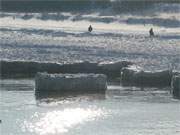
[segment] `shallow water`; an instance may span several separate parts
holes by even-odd
[[[30,79],[20,79],[18,80],[6,79],[1,81],[1,98],[0,102],[1,106],[0,117],[2,121],[0,125],[0,130],[3,135],[12,135],[16,134],[21,135],[57,135],[61,134],[68,135],[78,134],[82,135],[86,134],[109,135],[113,134],[118,135],[122,135],[126,134],[131,135],[137,134],[156,135],[167,135],[171,134],[176,135],[180,134],[180,123],[179,119],[180,107],[180,101],[173,99],[169,92],[169,88],[143,88],[145,89],[134,87],[123,87],[116,85],[108,85],[108,89],[105,95],[87,95],[64,97],[57,99],[50,99],[41,101],[36,101],[34,95],[34,81]]]

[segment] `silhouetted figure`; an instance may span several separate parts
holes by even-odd
[[[91,25],[88,27],[88,31],[91,32],[93,29]]]
[[[153,28],[152,27],[149,31],[150,37],[154,36]]]

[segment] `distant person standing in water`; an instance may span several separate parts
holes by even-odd
[[[154,35],[153,29],[152,27],[149,31],[150,37],[153,37]]]
[[[91,25],[88,27],[88,31],[91,32],[93,29]]]

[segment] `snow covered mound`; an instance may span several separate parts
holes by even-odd
[[[174,98],[180,99],[180,75],[178,76],[174,76],[172,80],[172,93]]]
[[[52,96],[63,96],[69,94],[82,94],[87,93],[104,93],[107,88],[106,80],[106,76],[102,74],[52,74],[42,73],[38,73],[35,78],[35,94],[37,98],[40,98]]]
[[[170,86],[171,82],[172,75],[173,75],[172,71],[168,70],[158,71],[149,72],[151,71],[144,71],[140,68],[134,67],[136,66],[130,66],[132,67],[124,68],[122,69],[121,74],[121,81],[123,85],[130,85],[147,86]]]

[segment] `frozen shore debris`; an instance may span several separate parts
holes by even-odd
[[[87,93],[85,94],[98,93],[105,93],[105,91],[107,88],[107,79],[106,75],[100,74],[53,74],[41,73],[37,73],[35,79],[35,94],[37,98],[41,98],[51,96],[63,96],[67,94],[80,94]]]

